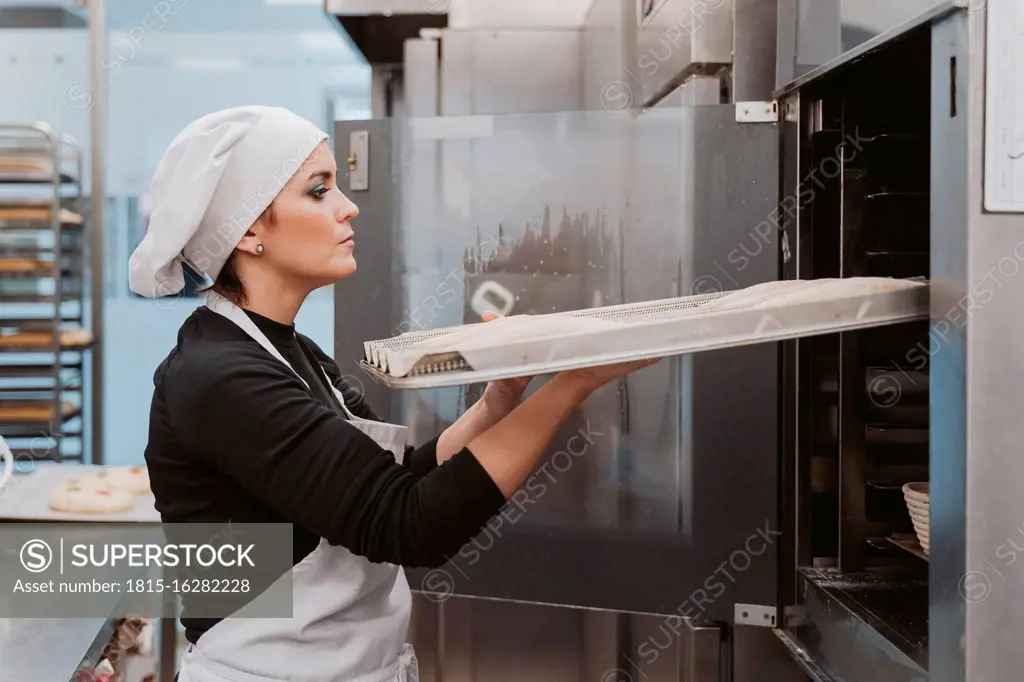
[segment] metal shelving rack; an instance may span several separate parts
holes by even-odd
[[[82,152],[77,142],[68,135],[60,136],[45,122],[22,125],[0,125],[0,431],[17,459],[84,462],[85,363],[95,337],[85,328],[85,309],[87,224],[82,212]],[[75,442],[79,445],[70,452],[65,447]]]

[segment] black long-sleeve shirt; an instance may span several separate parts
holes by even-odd
[[[164,522],[293,523],[294,564],[314,550],[322,537],[372,561],[411,566],[439,566],[476,535],[506,502],[503,494],[467,448],[437,466],[436,438],[418,448],[408,447],[402,464],[349,422],[316,364],[320,365],[344,396],[349,411],[360,418],[381,421],[354,390],[343,384],[337,365],[310,340],[291,326],[245,311],[296,371],[282,364],[231,321],[201,306],[181,326],[176,345],[155,372],[146,458],[157,509]],[[181,620],[192,643],[216,620],[188,618],[186,603]]]

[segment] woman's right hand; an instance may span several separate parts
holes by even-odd
[[[611,364],[582,369],[564,371],[559,374],[564,376],[581,385],[587,392],[591,392],[624,375],[658,363],[662,358],[649,359]]]

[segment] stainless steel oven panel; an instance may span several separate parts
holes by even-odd
[[[933,36],[932,179],[943,191],[932,194],[933,246],[932,334],[939,342],[932,357],[932,404],[934,426],[931,456],[931,627],[930,631],[931,679],[940,682],[975,682],[1014,678],[1024,666],[1024,649],[1016,644],[1024,605],[1024,571],[1017,559],[1024,542],[1024,499],[1019,490],[1024,464],[1018,453],[1024,434],[1020,411],[1024,364],[1019,351],[1024,325],[1020,310],[1024,294],[1024,279],[1017,271],[1024,259],[1024,214],[988,213],[983,209],[985,134],[985,81],[1009,76],[986,68],[986,46],[995,25],[1012,23],[1012,13],[1004,14],[993,4],[985,11],[958,12],[935,26]],[[1021,26],[1021,9],[1016,4],[1017,26]]]
[[[626,0],[635,4],[638,18],[634,58],[628,61],[626,71],[630,83],[638,83],[635,93],[642,104],[655,102],[680,84],[691,75],[716,71],[723,66],[731,65],[733,58],[733,22],[734,0],[666,0],[655,4],[652,12],[645,18],[641,13],[643,2],[639,0]]]
[[[391,186],[370,172],[369,192],[359,193],[361,230],[380,235],[375,249],[360,251],[360,272],[388,272],[395,282],[386,299],[375,287],[381,277],[356,278],[337,287],[337,345],[340,365],[358,356],[351,351],[367,339],[392,336],[391,330],[444,326],[479,319],[470,302],[479,287],[493,281],[518,297],[510,314],[570,309],[691,294],[712,288],[738,288],[779,277],[775,220],[777,145],[775,124],[737,124],[733,105],[651,109],[638,116],[617,112],[568,112],[394,120],[391,124]],[[515,503],[439,571],[408,570],[409,581],[418,591],[704,618],[732,622],[735,603],[776,606],[776,441],[776,348],[768,345],[668,360],[594,396],[568,420]],[[464,388],[401,392],[391,417],[409,423],[414,443],[437,435],[480,395],[481,385]],[[370,403],[390,403],[395,395],[384,391]],[[384,147],[370,138],[371,155]]]

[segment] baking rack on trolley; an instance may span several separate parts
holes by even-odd
[[[60,135],[44,122],[20,125],[0,125],[0,435],[6,439],[18,462],[42,460],[85,462],[84,420],[84,371],[88,353],[95,337],[86,327],[86,248],[88,227],[84,218],[82,185],[83,168],[81,147],[72,136]]]

